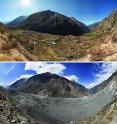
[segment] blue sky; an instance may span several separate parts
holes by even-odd
[[[56,63],[38,62],[28,62],[26,63],[0,63],[0,70],[1,68],[0,75],[0,85],[7,86],[11,84],[15,81],[22,78],[28,78],[34,75],[43,73],[48,72],[54,73],[64,77],[70,80],[74,80],[79,83],[89,88],[94,86],[100,83],[105,80],[112,75],[112,73],[116,71],[117,69],[117,63],[80,63]]]
[[[35,12],[46,10],[51,10],[56,11],[71,17],[74,17],[79,20],[85,23],[86,24],[90,24],[98,21],[101,20],[105,17],[109,15],[113,10],[117,9],[117,1],[115,0],[30,0],[30,4],[24,5],[22,1],[26,1],[24,0],[0,0],[0,21],[5,22],[13,20],[15,18],[23,15],[27,15],[31,14]]]

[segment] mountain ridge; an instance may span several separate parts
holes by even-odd
[[[105,124],[115,123],[117,122],[116,118],[117,108],[117,93],[116,95],[117,87],[117,71],[111,75],[106,81],[102,82],[102,84],[105,83],[107,84],[104,86],[100,84],[100,85],[102,89],[94,92],[87,96],[82,96],[81,98],[75,97],[70,96],[70,98],[58,97],[50,97],[38,94],[32,93],[31,94],[27,92],[27,93],[20,92],[16,90],[8,89],[8,91],[7,91],[3,88],[1,89],[0,87],[0,91],[5,92],[6,92],[13,103],[14,106],[16,106],[15,114],[17,114],[17,110],[16,108],[21,111],[23,110],[24,114],[22,116],[27,119],[29,119],[29,115],[31,117],[30,119],[34,120],[32,124],[42,123],[47,124],[69,124],[73,123],[78,124]],[[29,80],[33,80],[35,83],[34,79],[43,80],[43,84],[44,82],[47,86],[47,83],[51,76],[56,78],[60,78],[58,75],[50,73],[46,73],[39,75],[37,75]],[[109,88],[112,86],[115,88],[113,92],[113,88]],[[31,81],[28,83],[32,84],[32,82]],[[18,119],[20,116],[22,115],[18,115]],[[16,121],[17,121],[17,119],[13,117]],[[19,118],[21,120],[24,118]],[[62,89],[63,88],[59,89],[62,90]],[[24,121],[27,122],[27,120]]]
[[[21,16],[8,23],[5,25],[12,27],[12,26],[15,27],[20,23],[26,19],[28,17],[26,16]]]
[[[27,30],[31,30],[43,33],[45,33],[59,35],[81,35],[85,33],[89,32],[89,28],[85,24],[80,22],[75,19],[75,20],[62,14],[60,14],[57,12],[56,12],[49,10],[45,10],[47,11],[38,12],[28,16],[25,20],[21,21],[19,24],[15,25],[14,26],[22,28]],[[9,25],[10,27],[10,22]],[[12,22],[11,23],[12,25]]]
[[[105,17],[102,21],[96,23],[98,24],[96,26],[95,25],[93,29],[96,30],[109,31],[113,29],[115,27],[117,27],[117,9],[113,11],[109,16]]]
[[[115,77],[117,77],[117,71],[113,73],[109,78],[98,85],[97,85],[92,88],[88,89],[86,88],[82,85],[77,83],[78,82],[72,81],[71,81],[65,78],[55,74],[49,72],[36,75],[33,76],[27,79],[28,78],[23,78],[18,80],[11,85],[10,84],[10,88],[11,88],[15,89],[16,87],[16,89],[23,85],[24,82],[24,85],[29,83],[30,85],[31,81],[31,80],[35,80],[36,79],[38,81],[42,81],[39,83],[46,83],[44,84],[48,83],[49,80],[51,80],[51,78],[57,78],[55,79],[59,78],[67,81],[71,83],[72,84],[76,85],[76,87],[79,86],[85,89],[87,89],[87,93],[88,92],[92,94],[94,94],[101,91],[106,87],[109,85],[111,85],[110,82],[113,80],[115,80],[115,81],[111,83],[115,83],[113,85],[116,86],[116,79]],[[33,86],[35,83],[34,81],[34,83]],[[117,88],[117,86],[116,88],[115,91]],[[110,90],[112,90],[111,88]]]
[[[42,74],[35,75],[30,78],[25,82],[24,81],[24,85],[22,82],[17,85],[17,83],[16,81],[13,85],[12,84],[9,88],[17,90],[21,92],[25,92],[26,93],[42,95],[51,97],[80,97],[88,95],[88,90],[83,86],[75,82],[69,80],[63,77],[59,76],[55,74],[49,73],[44,73]],[[17,87],[13,87],[15,86],[19,86]]]

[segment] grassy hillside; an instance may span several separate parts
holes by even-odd
[[[51,35],[50,34],[38,33],[30,31],[20,30],[12,30],[11,36],[15,38],[25,49],[33,55],[37,57],[38,60],[53,60],[58,61],[56,60],[65,61],[77,60],[82,57],[85,57],[95,43],[96,42],[92,39],[96,38],[91,36],[70,36],[72,35],[67,36]]]

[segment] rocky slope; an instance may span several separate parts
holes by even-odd
[[[12,101],[13,107],[16,107],[15,110],[20,110],[18,111],[23,112],[21,116],[26,117],[25,122],[27,122],[26,120],[30,115],[30,119],[32,119],[35,123],[36,121],[36,120],[40,122],[39,124],[63,124],[75,123],[77,124],[77,120],[79,120],[78,123],[83,124],[90,124],[88,123],[95,124],[102,124],[103,120],[100,120],[100,118],[105,118],[105,112],[107,115],[107,121],[104,122],[112,122],[111,117],[115,122],[114,118],[116,118],[116,97],[113,97],[112,94],[107,94],[95,95],[86,97],[78,98],[54,98],[44,97],[40,96],[14,92],[15,91],[9,91],[8,94],[10,100]],[[108,119],[109,117],[109,112],[111,114],[110,119],[109,121]],[[16,117],[20,117],[20,114],[19,116]],[[95,114],[98,113],[97,115]],[[106,123],[109,124],[111,123]],[[113,106],[114,104],[114,108]],[[102,113],[103,111],[103,115]]]
[[[116,61],[117,59],[117,38],[116,40],[117,31],[116,26],[117,28],[117,10],[116,10],[111,13],[113,14],[111,14],[103,20],[98,23],[92,27],[94,27],[94,28],[92,32],[92,36],[93,34],[98,35],[96,43],[94,47],[90,52],[90,60],[95,61]]]
[[[105,33],[105,36],[103,32],[100,38],[99,39],[99,43],[98,41],[92,50],[91,54],[92,54],[91,58],[92,62],[93,60],[97,61],[95,60],[100,61],[100,60],[103,61],[116,61],[117,59],[117,51],[116,53],[117,49],[117,42],[116,42],[117,40],[116,35],[117,37],[117,32],[116,27],[114,28],[110,31]],[[100,47],[98,46],[100,43]]]
[[[18,27],[28,30],[32,30],[38,32],[53,34],[60,35],[79,35],[83,34],[87,32],[89,32],[88,26],[87,26],[84,24],[80,22],[73,18],[68,17],[53,11],[47,10],[48,11],[44,11],[36,13],[31,15],[21,22],[19,23]],[[10,23],[9,24],[9,25],[13,23],[12,22]],[[14,25],[15,27],[15,24]]]
[[[93,30],[99,26],[100,22],[96,22],[96,23],[91,24],[88,26],[90,30]]]
[[[26,81],[27,83],[28,78],[24,78],[20,79],[13,83],[10,87],[10,88],[15,89],[20,88],[18,87],[22,87],[22,85],[25,85]]]
[[[106,95],[112,94],[113,98],[113,100],[109,103],[99,112],[95,115],[91,117],[84,119],[77,121],[79,122],[74,122],[74,124],[90,124],[88,123],[93,124],[116,124],[117,122],[117,118],[116,120],[117,116],[117,72],[115,72],[110,78],[105,81],[91,89],[90,90],[92,94],[96,94],[102,96],[104,94],[108,94]]]
[[[0,88],[0,102],[3,104],[0,104],[3,107],[0,107],[0,111],[2,111],[2,115],[0,112],[0,121],[4,119],[1,118],[3,118],[9,122],[9,118],[8,119],[5,112],[9,113],[9,111],[14,111],[11,113],[13,113],[10,117],[12,118],[10,121],[14,121],[14,119],[17,123],[17,120],[23,121],[30,124],[29,122],[32,120],[31,124],[61,124],[112,124],[116,124],[117,122],[117,72],[116,72],[101,84],[91,89],[91,93],[93,93],[86,96],[84,96],[80,98],[64,98],[52,97],[48,97],[49,95],[44,96],[46,94],[41,94],[42,96],[41,96],[35,92],[31,92],[33,91],[31,90],[38,91],[34,89],[37,89],[38,85],[41,81],[48,86],[47,82],[52,82],[52,79],[56,84],[57,80],[56,82],[57,79],[61,85],[61,79],[65,84],[72,84],[69,81],[58,76],[53,74],[47,73],[40,75],[34,76],[28,79],[27,91],[27,95],[26,93],[22,93],[12,90],[6,90],[2,88]],[[19,80],[19,86],[17,81],[13,87],[17,88],[20,87],[23,89],[21,85],[23,85]],[[24,84],[26,88],[27,81],[26,83],[23,79],[24,83]],[[57,87],[60,89],[61,91],[63,90],[61,87]],[[7,106],[3,106],[4,101]],[[11,110],[9,110],[9,105],[7,104],[10,104]],[[34,86],[34,81],[35,83],[37,87]],[[41,88],[43,87],[40,84]],[[29,121],[29,117],[30,117],[30,121]]]
[[[0,61],[23,61],[32,60],[36,60],[36,57],[35,57],[28,52],[16,39],[12,37],[7,33],[0,33]]]
[[[25,112],[33,118],[39,121],[45,122],[49,124],[64,124],[68,123],[72,121],[75,121],[87,118],[92,117],[102,110],[104,106],[105,106],[113,101],[114,98],[109,94],[98,95],[81,98],[55,98],[43,97],[35,95],[31,95],[22,93],[19,93],[11,97],[12,101],[14,101],[14,104],[16,104],[18,108],[22,108]]]
[[[10,98],[8,90],[1,87],[0,88],[0,124],[41,124],[35,120],[32,119],[32,118],[25,114],[25,112],[17,107],[16,107],[15,103],[14,105]]]
[[[24,80],[26,79],[22,79],[16,82],[12,85],[9,87],[12,89],[14,89],[18,91],[27,93],[32,94],[36,94],[37,96],[37,94],[42,96],[57,97],[82,97],[88,95],[88,90],[84,87],[82,85],[78,84],[75,82],[70,81],[66,79],[55,74],[47,73],[43,73],[45,74],[41,74],[33,76],[31,78]]]
[[[86,119],[83,119],[73,123],[76,124],[116,124],[117,122],[117,97],[115,97],[115,99],[104,107],[102,110],[95,115]]]
[[[114,27],[117,27],[117,10],[116,10],[111,13],[113,14],[111,14],[103,20],[100,22],[101,23],[97,25],[96,29],[106,31],[112,30]]]
[[[22,93],[18,93],[13,91],[6,91],[0,88],[0,115],[0,123],[5,124],[11,124],[15,123],[24,124],[26,123],[31,124],[69,124],[73,123],[74,124],[109,124],[113,123],[112,124],[117,122],[116,118],[117,114],[117,99],[116,97],[112,97],[110,94],[106,94],[86,97],[82,98],[55,98],[50,98],[32,95]]]
[[[96,94],[94,93],[105,92],[109,92],[115,94],[117,94],[117,72],[113,73],[115,74],[111,74],[113,75],[108,79],[100,84],[91,89],[90,90],[91,93]]]
[[[1,23],[0,24],[0,61],[21,61],[32,60],[36,60],[36,57],[32,55],[19,43],[15,37],[11,37],[13,36],[9,33],[10,31],[8,27]]]

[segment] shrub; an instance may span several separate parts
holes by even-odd
[[[113,35],[112,38],[112,42],[117,43],[117,36],[115,35]]]
[[[3,33],[1,34],[5,33],[5,29],[4,28],[0,28],[0,33]]]
[[[104,54],[105,56],[105,51],[104,50],[100,48],[96,48],[96,49],[91,50],[91,52],[90,52],[92,56],[91,59],[92,60],[98,61],[102,61]]]

